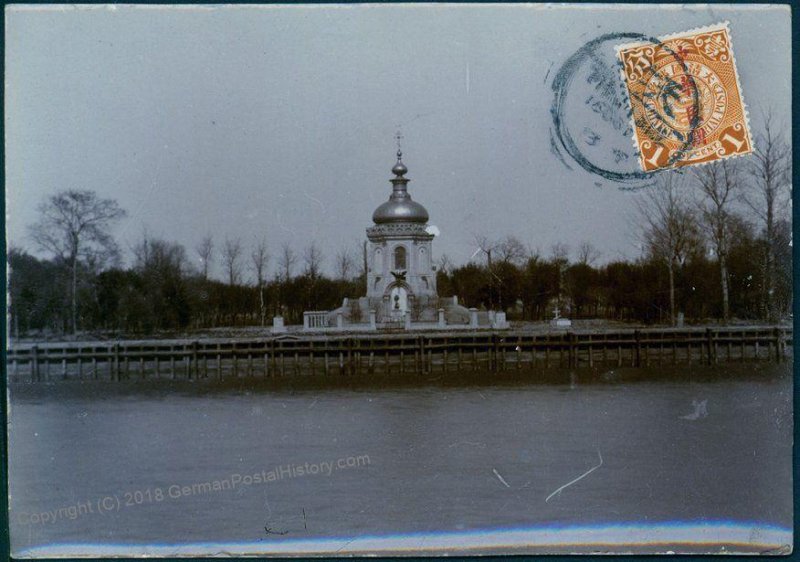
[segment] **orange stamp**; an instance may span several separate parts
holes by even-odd
[[[616,48],[622,64],[622,73],[630,104],[634,142],[642,169],[646,172],[710,162],[720,159],[752,153],[753,146],[733,52],[728,22],[665,37],[652,42],[621,45]]]

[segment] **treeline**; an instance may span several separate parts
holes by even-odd
[[[108,267],[97,271],[82,265],[77,272],[78,329],[84,331],[136,334],[220,327],[270,326],[274,315],[283,315],[287,323],[300,324],[305,310],[329,310],[340,306],[344,297],[357,298],[365,293],[363,270],[345,278],[332,278],[306,267],[295,275],[284,270],[268,281],[232,284],[207,278],[190,264],[183,246],[159,240],[144,240],[138,249],[135,263],[131,268]],[[566,246],[555,246],[546,258],[524,250],[524,245],[514,237],[507,237],[495,245],[491,262],[473,262],[454,268],[445,257],[439,262],[438,283],[440,296],[458,295],[460,304],[476,308],[506,310],[511,320],[541,321],[552,318],[554,308],[572,319],[601,318],[610,320],[668,324],[671,320],[668,264],[653,254],[637,260],[594,265],[598,254],[588,243],[580,247],[571,261]],[[43,332],[62,334],[71,332],[70,297],[71,268],[65,261],[40,259],[13,247],[9,253],[12,334],[21,335]],[[768,319],[765,269],[767,241],[742,224],[731,240],[728,257],[731,317],[744,320]],[[688,321],[703,322],[723,318],[718,261],[710,258],[705,245],[697,244],[686,256],[675,276],[675,307]],[[770,300],[774,321],[786,316],[792,305],[792,268],[789,223],[783,223],[774,244],[776,273]]]
[[[473,263],[439,272],[438,287],[441,295],[457,294],[465,306],[507,310],[510,319],[536,321],[553,318],[556,306],[562,316],[577,319],[597,318],[610,320],[671,324],[669,270],[664,260],[652,255],[633,261],[616,261],[600,266],[592,265],[593,248],[586,244],[573,263],[567,259],[564,246],[556,246],[548,257],[533,255],[494,259],[490,271],[487,264]],[[766,281],[765,260],[767,242],[745,227],[732,239],[728,254],[729,312],[730,319],[752,321],[778,321],[786,318],[792,303],[792,265],[789,224],[783,222],[778,243],[773,244],[777,257],[774,283],[771,294],[765,294]],[[702,245],[696,245],[687,255],[675,274],[674,298],[677,314],[683,314],[687,322],[710,322],[723,319],[723,303],[718,260],[712,259]],[[510,236],[501,243],[521,247],[520,242]]]
[[[792,307],[791,148],[768,114],[752,155],[655,175],[653,184],[631,195],[636,205],[630,228],[641,250],[639,259],[598,265],[600,254],[587,242],[574,252],[558,244],[545,255],[511,235],[500,239],[475,236],[477,250],[471,263],[455,266],[443,255],[437,272],[440,297],[456,295],[464,306],[507,311],[509,319],[534,321],[552,318],[556,309],[565,317],[676,324],[682,316],[688,322],[748,320],[785,321]],[[114,200],[104,199],[92,191],[68,190],[48,197],[39,207],[39,220],[29,228],[31,241],[50,258],[40,259],[19,248],[8,249],[11,335],[100,331],[131,334],[220,327],[267,326],[277,314],[290,324],[302,323],[303,311],[335,309],[345,297],[356,298],[365,294],[366,267],[361,248],[326,257],[313,242],[299,254],[289,245],[281,246],[270,269],[271,250],[265,240],[246,250],[239,239],[226,239],[219,244],[209,235],[189,252],[179,244],[146,236],[132,249],[133,265],[120,267],[120,252],[112,235],[113,227],[127,215]],[[210,278],[214,263],[223,271],[225,282]],[[323,263],[335,274],[325,275]]]
[[[590,244],[584,244],[570,263],[567,249],[557,245],[546,260],[512,236],[498,241],[479,236],[474,240],[486,264],[472,264],[454,269],[446,267],[439,281],[440,294],[457,293],[467,305],[506,309],[510,317],[536,321],[550,316],[550,308],[573,318],[599,318],[677,324],[682,316],[688,321],[738,320],[784,321],[790,313],[792,304],[791,147],[770,113],[765,114],[761,132],[756,137],[753,155],[655,174],[653,183],[634,194],[635,212],[630,218],[631,230],[641,249],[641,258],[633,262],[619,261],[595,268],[597,253]]]
[[[205,328],[271,325],[273,315],[283,315],[288,323],[301,323],[304,310],[331,309],[340,306],[343,297],[363,294],[363,283],[356,279],[331,279],[322,275],[304,272],[286,279],[281,277],[258,284],[227,283],[207,278],[189,265],[183,246],[159,240],[147,240],[148,256],[129,269],[112,267],[98,271],[85,267],[78,267],[77,324],[80,331],[97,331],[132,334],[150,334],[155,332]],[[11,249],[8,256],[10,268],[10,307],[12,336],[41,332],[62,334],[71,332],[70,291],[71,270],[66,262],[39,259],[19,249]]]

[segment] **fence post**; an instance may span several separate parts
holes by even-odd
[[[113,374],[113,380],[118,381],[120,380],[120,365],[119,348],[119,344],[115,343],[113,346],[113,361],[114,365]]]
[[[578,335],[573,332],[568,332],[569,340],[569,351],[570,367],[577,368],[579,363]]]
[[[271,370],[270,372],[273,377],[277,375],[278,369],[278,364],[277,359],[275,353],[275,339],[271,339],[269,345],[269,350],[271,366]]]
[[[492,347],[490,349],[490,357],[491,369],[494,373],[499,371],[498,350],[499,346],[498,337],[496,333],[492,333],[491,339],[492,343]]]
[[[31,349],[31,353],[32,357],[31,362],[31,373],[32,381],[36,382],[40,382],[40,374],[38,354],[38,346],[34,345]]]
[[[191,380],[192,376],[192,371],[196,379],[200,378],[199,377],[199,373],[198,350],[198,341],[194,340],[192,343],[192,355],[191,359],[192,365],[190,368],[189,377]]]
[[[347,352],[347,356],[346,373],[350,375],[356,374],[355,370],[353,349],[354,345],[354,341],[353,338],[347,338],[346,342]]]
[[[783,358],[783,343],[784,345],[783,331],[779,328],[775,328],[774,331],[775,338],[776,360],[777,362],[781,362]]]
[[[716,362],[716,358],[717,354],[716,345],[714,341],[714,334],[711,328],[706,328],[706,334],[708,353],[708,364],[711,365]]]
[[[634,367],[641,367],[641,335],[638,329],[634,331],[635,341],[635,354]]]

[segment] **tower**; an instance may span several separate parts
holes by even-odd
[[[386,320],[401,319],[407,311],[420,320],[435,315],[438,300],[435,269],[433,265],[432,246],[434,235],[427,232],[426,228],[429,217],[427,210],[420,204],[412,200],[407,190],[409,179],[405,177],[408,170],[402,161],[402,153],[398,146],[397,162],[392,169],[394,176],[391,180],[392,190],[389,200],[380,205],[373,214],[374,226],[367,228],[367,296],[370,308],[375,309],[380,319]]]

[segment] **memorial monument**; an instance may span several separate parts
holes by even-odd
[[[409,172],[402,160],[402,151],[398,149],[397,162],[392,169],[392,192],[389,198],[374,211],[372,218],[374,225],[367,228],[366,232],[368,241],[366,246],[367,280],[366,297],[369,309],[376,311],[379,321],[400,321],[408,311],[415,321],[435,321],[438,307],[438,297],[436,285],[436,269],[433,264],[432,251],[433,234],[427,228],[429,214],[421,204],[413,200],[407,189],[410,180],[404,176]]]
[[[408,190],[408,169],[402,159],[402,151],[398,145],[397,161],[391,171],[394,176],[390,180],[392,190],[388,200],[377,207],[372,216],[373,224],[366,229],[367,240],[364,247],[366,270],[366,294],[358,299],[345,299],[341,307],[326,314],[325,326],[347,328],[365,324],[388,327],[393,326],[434,328],[439,327],[476,326],[475,313],[458,304],[456,297],[440,298],[437,292],[437,273],[433,255],[433,244],[436,230],[428,225],[429,215],[424,206],[413,200]],[[313,327],[314,318],[310,315],[319,313],[306,313],[306,327]]]

